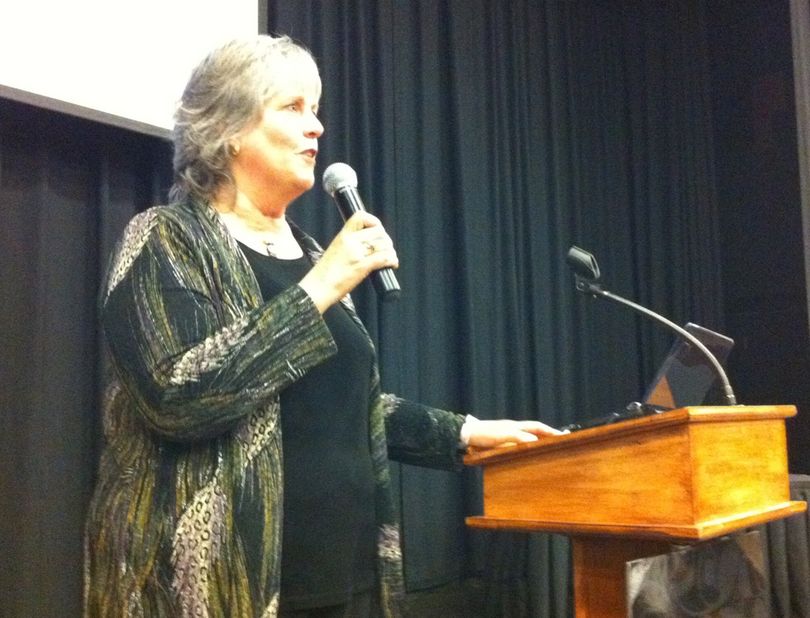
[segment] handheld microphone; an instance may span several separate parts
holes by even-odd
[[[736,405],[736,399],[725,370],[717,358],[700,340],[683,328],[657,313],[604,289],[596,282],[600,276],[599,267],[594,257],[588,252],[576,246],[572,246],[567,254],[566,261],[575,274],[575,286],[578,291],[596,297],[601,297],[626,306],[643,315],[665,325],[698,349],[711,364],[722,385],[723,393],[728,405]]]
[[[337,162],[328,166],[323,175],[323,188],[335,201],[344,221],[357,212],[366,210],[357,190],[357,176],[355,172],[348,164]],[[381,299],[386,301],[395,299],[399,297],[401,289],[392,268],[384,267],[371,273],[372,282],[377,294]]]

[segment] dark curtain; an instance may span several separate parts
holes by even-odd
[[[80,616],[83,523],[98,460],[100,425],[98,405],[101,367],[96,314],[97,287],[108,253],[127,220],[139,210],[158,201],[168,179],[168,147],[156,140],[0,99],[0,211],[2,215],[0,250],[0,330],[2,337],[0,387],[0,616]]]
[[[379,342],[384,387],[401,395],[483,417],[538,418],[554,425],[615,410],[639,397],[672,338],[618,309],[576,297],[562,257],[573,242],[590,249],[599,257],[608,288],[644,303],[682,323],[689,319],[713,328],[722,328],[705,23],[702,3],[485,1],[479,0],[269,2],[269,32],[287,33],[311,47],[322,69],[324,133],[319,168],[339,159],[356,167],[367,206],[383,219],[399,247],[403,296],[397,304],[379,307],[366,289],[361,292],[361,307]],[[407,584],[412,591],[471,575],[484,579],[486,605],[477,610],[492,615],[563,616],[571,612],[568,545],[561,537],[464,531],[462,515],[481,511],[477,472],[456,475],[397,466],[404,530]],[[292,216],[326,242],[339,226],[329,199],[317,189],[292,208]]]
[[[707,96],[705,23],[702,2],[565,2],[462,0],[275,1],[268,2],[269,32],[287,32],[312,48],[322,69],[324,134],[319,167],[341,159],[356,168],[366,205],[384,220],[400,251],[403,297],[382,307],[365,285],[357,294],[358,304],[380,350],[384,387],[405,397],[487,418],[538,418],[554,425],[603,414],[639,397],[672,338],[620,309],[576,296],[563,257],[573,242],[598,255],[607,288],[637,300],[682,323],[688,319],[719,330],[722,301],[717,252],[710,107]],[[2,211],[2,397],[0,613],[11,616],[77,615],[80,607],[82,523],[97,461],[100,358],[95,309],[96,290],[110,244],[132,212],[165,199],[169,162],[167,145],[157,140],[0,100],[0,207]],[[408,589],[416,591],[467,578],[483,582],[483,601],[470,615],[571,615],[568,544],[559,536],[467,531],[462,517],[481,511],[478,471],[447,473],[395,465],[403,523]],[[317,188],[290,209],[291,216],[324,243],[338,230],[339,219],[327,196]]]

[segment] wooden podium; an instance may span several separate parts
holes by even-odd
[[[807,503],[790,501],[784,419],[797,414],[794,406],[727,406],[684,408],[529,443],[470,453],[464,458],[467,465],[483,467],[484,515],[466,518],[468,525],[480,528],[560,533],[572,536],[576,617],[580,618],[626,616],[625,589],[625,563],[630,560],[666,553],[675,545],[695,543],[804,511]]]

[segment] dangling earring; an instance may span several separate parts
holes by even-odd
[[[228,144],[228,153],[229,153],[231,157],[235,157],[239,154],[240,150],[240,147],[238,143],[236,143],[232,142]]]

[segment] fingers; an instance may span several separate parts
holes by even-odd
[[[386,232],[379,219],[362,210],[348,219],[341,230],[325,250],[321,258],[299,284],[310,296],[321,313],[350,292],[373,271],[385,267],[398,268],[399,261],[391,239]]]
[[[396,268],[400,265],[392,240],[385,230],[380,220],[365,211],[354,214],[345,224],[339,235],[347,247],[352,259],[363,264],[369,271],[384,267],[391,267]]]
[[[382,223],[377,217],[366,211],[357,211],[350,218],[345,221],[343,228],[345,230],[355,231],[370,227],[382,227]]]
[[[487,448],[518,443],[536,442],[539,438],[560,435],[565,433],[538,421],[517,421],[506,419],[500,420],[478,420],[471,427],[468,445],[478,447]]]
[[[384,229],[380,228],[365,228],[352,234],[352,240],[359,245],[362,251],[365,256],[370,256],[376,253],[387,253],[393,258],[396,254],[394,248],[392,239],[387,234]]]
[[[516,421],[520,426],[520,430],[523,432],[527,432],[535,436],[562,435],[569,432],[562,431],[538,421]]]
[[[514,427],[500,436],[501,444],[520,443],[534,442],[539,440],[538,436],[552,435],[548,433],[535,433],[527,430],[523,430],[517,427]]]

